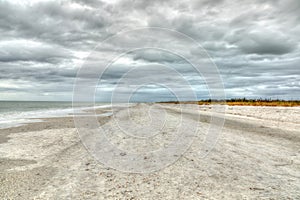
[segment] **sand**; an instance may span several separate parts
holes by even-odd
[[[141,146],[148,150],[153,150],[166,144],[172,139],[172,135],[182,116],[187,127],[197,124],[201,127],[190,148],[174,163],[156,172],[147,174],[127,173],[113,169],[96,161],[81,143],[71,117],[45,119],[41,122],[0,130],[0,199],[300,199],[300,108],[246,107],[226,107],[227,114],[223,130],[214,149],[204,158],[199,158],[199,153],[205,133],[209,129],[211,118],[211,111],[210,106],[200,106],[201,118],[197,118],[198,110],[192,105],[183,105],[182,115],[180,114],[179,105],[166,104],[158,106],[151,104],[140,104],[131,108],[133,120],[140,124],[146,123],[151,120],[158,124],[163,115],[168,117],[163,131],[146,142],[137,143],[136,139],[130,141],[128,136],[116,137],[113,133],[117,133],[112,117],[98,117],[99,123],[103,128],[109,129],[108,136],[114,144],[128,151],[141,150]],[[122,108],[116,116],[120,123],[127,124],[126,115],[122,115]],[[145,134],[156,128],[155,124],[141,130],[136,134]],[[151,110],[155,119],[149,119],[146,113]],[[218,112],[213,115],[219,116]]]

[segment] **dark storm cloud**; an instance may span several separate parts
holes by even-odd
[[[51,93],[55,99],[55,94],[69,100],[72,93],[72,86],[77,71],[84,59],[101,41],[118,32],[145,26],[155,26],[173,29],[186,34],[194,39],[204,47],[218,67],[222,76],[228,97],[259,96],[266,97],[299,98],[299,77],[300,53],[299,49],[300,29],[300,3],[296,0],[246,0],[242,1],[220,0],[191,0],[187,1],[153,0],[118,0],[114,1],[96,0],[64,0],[50,1],[21,1],[17,3],[9,1],[0,1],[0,85],[1,93],[9,95],[14,93],[37,97],[41,95]],[[103,75],[101,89],[108,89],[113,88],[122,76],[130,68],[152,64],[165,64],[181,73],[193,86],[203,98],[207,96],[207,92],[203,92],[204,88],[203,78],[194,73],[193,69],[179,58],[166,52],[148,51],[141,50],[126,54],[126,59],[117,63]],[[108,46],[102,46],[98,48],[101,54],[96,54],[91,60],[95,66],[90,68],[85,74],[87,80],[94,77],[97,70],[97,61],[108,59],[110,54],[120,47],[130,43],[125,39]],[[147,99],[148,94],[157,90],[157,99],[168,99],[170,94],[160,91],[161,88],[154,87],[139,91],[140,99]],[[160,43],[166,48],[171,47],[181,50],[185,49],[175,41],[169,41],[166,45],[158,34],[153,36],[153,42]],[[152,75],[161,82],[173,82],[175,88],[177,79],[162,73]],[[148,70],[136,74],[137,80],[150,76],[152,72]],[[203,55],[196,50],[191,49],[190,53],[193,58],[203,59]],[[135,41],[137,46],[145,40],[141,39]],[[185,88],[177,84],[178,89]],[[146,36],[136,35],[141,38]]]

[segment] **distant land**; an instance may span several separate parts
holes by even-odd
[[[219,100],[215,100],[209,99],[205,100],[193,101],[180,101],[182,102],[177,101],[173,101],[159,102],[160,103],[164,103],[183,104],[191,104],[206,105],[219,104],[233,106],[276,106],[291,107],[300,106],[300,100],[282,100],[276,99],[278,100],[264,99],[255,99],[237,98],[233,98],[235,99]]]

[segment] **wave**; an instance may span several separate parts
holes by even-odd
[[[0,129],[14,127],[21,126],[25,124],[44,121],[41,119],[44,118],[49,118],[58,117],[73,116],[73,113],[80,114],[86,114],[87,110],[104,108],[108,108],[111,106],[109,105],[103,105],[99,106],[87,107],[65,108],[60,108],[40,109],[28,111],[16,111],[0,112]],[[111,113],[110,112],[107,112],[100,115],[107,116],[111,115]]]

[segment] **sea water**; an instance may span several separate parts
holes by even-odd
[[[72,102],[56,102],[50,101],[52,102],[42,101],[0,101],[0,128],[6,128],[18,126],[29,123],[37,122],[42,121],[38,118],[61,117],[71,115],[75,112],[80,113],[86,110],[94,108],[102,108],[109,107],[109,104],[101,103],[96,103],[92,106],[84,103],[76,103],[76,106],[72,107]]]

